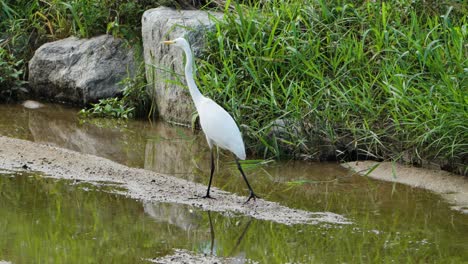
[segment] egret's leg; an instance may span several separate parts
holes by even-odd
[[[202,198],[212,198],[209,193],[210,192],[210,188],[212,183],[212,180],[215,168],[214,159],[214,151],[212,147],[211,150],[211,171],[210,176],[209,183],[207,191],[207,194]]]
[[[243,171],[238,159],[236,157],[235,161],[236,159],[237,166],[243,177],[249,189],[250,193],[250,195],[248,199],[245,203],[249,202],[252,198],[255,200],[260,197],[256,195],[250,185]]]

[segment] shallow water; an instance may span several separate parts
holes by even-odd
[[[47,179],[34,174],[0,172],[0,259],[17,263],[41,262],[62,263],[133,263],[168,254],[175,248],[210,254],[251,259],[264,263],[300,262],[304,263],[365,262],[431,262],[456,263],[468,261],[468,216],[454,211],[438,196],[426,191],[398,184],[377,181],[354,175],[337,164],[287,161],[263,164],[243,165],[254,189],[263,198],[293,207],[315,212],[329,211],[343,215],[355,223],[351,225],[301,225],[289,226],[237,216],[228,217],[215,213],[210,213],[187,206],[159,203],[147,204],[107,192],[119,186],[106,185],[98,186],[61,180]],[[0,105],[0,134],[54,145],[107,158],[134,167],[139,167],[207,184],[209,172],[209,153],[202,133],[194,134],[190,129],[142,121],[115,122],[107,120],[79,120],[76,115],[77,109],[51,105],[35,110],[27,110],[18,105]],[[220,153],[213,185],[229,191],[247,196],[247,190],[228,153]]]

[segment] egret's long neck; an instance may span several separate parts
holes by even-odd
[[[198,105],[203,97],[198,88],[194,80],[193,69],[193,58],[191,49],[188,47],[183,47],[186,56],[185,75],[188,87],[192,98],[198,110]]]

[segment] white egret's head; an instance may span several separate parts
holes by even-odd
[[[174,45],[174,46],[182,48],[187,47],[189,46],[187,41],[183,38],[175,38],[177,39],[167,41],[163,41],[164,44],[169,45]]]

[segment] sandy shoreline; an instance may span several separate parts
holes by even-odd
[[[426,189],[441,195],[448,202],[453,205],[452,209],[468,214],[468,179],[465,177],[457,175],[444,171],[413,167],[403,165],[395,163],[387,162],[361,161],[357,162],[351,162],[343,164],[344,167],[351,169],[364,175],[375,166],[378,165],[374,170],[370,172],[367,176],[375,179],[405,184],[414,187]]]
[[[191,205],[201,209],[219,212],[227,214],[240,214],[263,220],[267,220],[289,225],[296,224],[311,224],[324,223],[347,224],[351,222],[340,215],[329,212],[310,212],[286,207],[279,204],[261,199],[247,204],[243,204],[247,198],[223,191],[212,187],[212,195],[217,199],[192,199],[198,194],[203,194],[206,190],[206,186],[186,180],[141,169],[131,168],[103,158],[33,142],[0,136],[0,169],[9,170],[28,170],[41,172],[50,177],[66,179],[75,179],[94,182],[99,181],[107,181],[121,184],[129,190],[123,194],[136,199],[153,202],[164,202]]]

